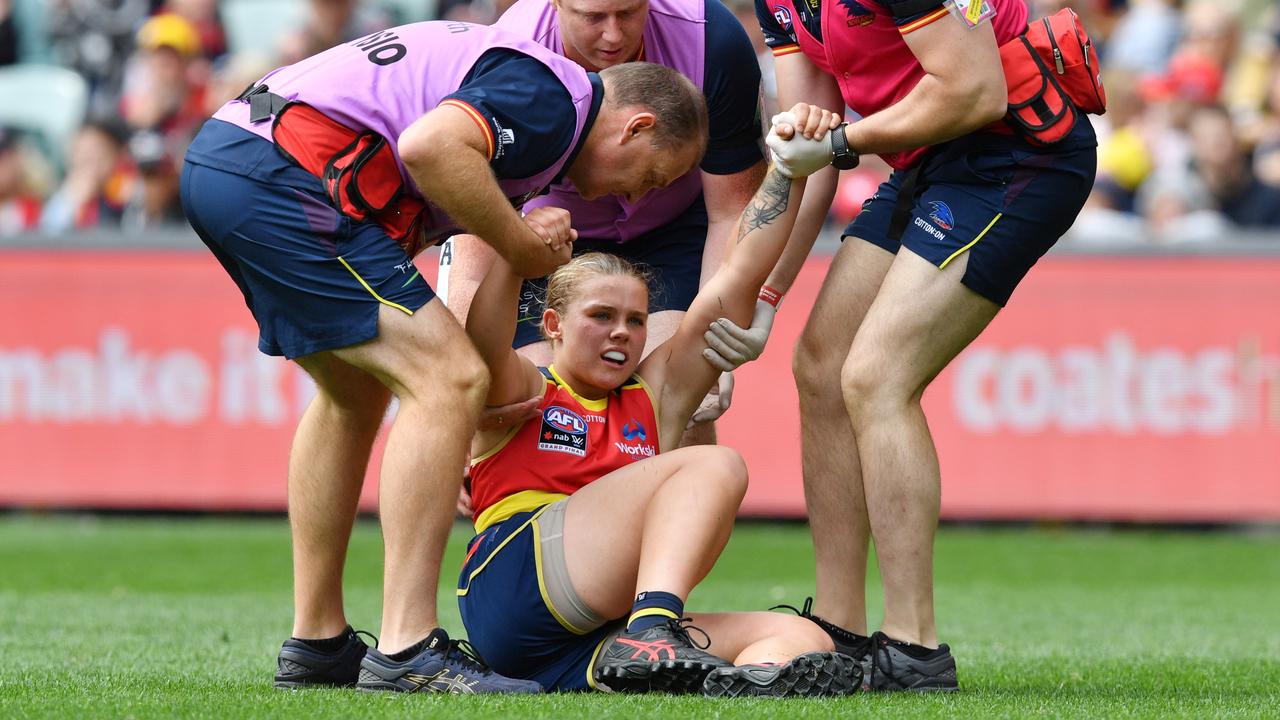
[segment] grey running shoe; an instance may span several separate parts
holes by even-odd
[[[345,641],[341,647],[330,652],[318,650],[302,640],[291,638],[283,643],[277,659],[277,668],[274,678],[274,687],[284,689],[297,689],[311,687],[351,687],[356,684],[361,662],[369,648],[348,625],[343,634]]]
[[[460,694],[499,693],[541,693],[543,688],[535,681],[512,679],[498,674],[486,666],[467,641],[450,640],[444,630],[437,627],[422,644],[418,653],[406,661],[395,661],[373,648],[369,649],[360,667],[358,689],[368,691],[418,692],[436,692]]]
[[[847,695],[859,690],[862,682],[861,668],[853,658],[840,653],[814,652],[799,656],[784,664],[755,664],[714,669],[708,674],[703,685],[703,694],[709,697],[734,697],[753,696],[776,697],[814,697]]]
[[[707,674],[716,668],[732,666],[728,661],[706,652],[709,641],[700,646],[695,645],[689,634],[690,629],[702,631],[689,625],[690,618],[676,619],[672,618],[662,624],[632,633],[624,632],[613,639],[600,655],[594,670],[594,676],[597,682],[616,692],[638,692],[655,691],[681,694],[700,691]]]
[[[880,631],[871,635],[872,649],[872,671],[869,688],[877,691],[953,692],[959,690],[955,660],[946,644],[942,644],[925,658],[916,658],[897,646],[896,642]]]
[[[871,641],[870,637],[857,634],[832,623],[812,613],[813,597],[807,597],[801,609],[788,605],[775,606],[770,610],[787,609],[816,624],[827,633],[833,642],[836,652],[846,655],[856,660],[860,664],[863,689],[867,689],[871,674]]]

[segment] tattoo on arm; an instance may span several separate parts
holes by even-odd
[[[741,241],[748,233],[771,223],[787,210],[792,180],[772,168],[752,200],[744,210],[739,226],[737,240]]]

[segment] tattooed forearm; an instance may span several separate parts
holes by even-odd
[[[748,233],[771,223],[786,211],[788,206],[792,180],[775,169],[771,169],[760,188],[744,211],[739,224],[738,241],[742,240]]]

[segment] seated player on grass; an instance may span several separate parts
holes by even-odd
[[[471,642],[495,671],[536,680],[549,690],[703,691],[711,695],[816,695],[850,693],[860,685],[860,670],[851,658],[834,653],[830,637],[808,619],[774,613],[695,613],[683,618],[686,595],[708,573],[727,542],[747,484],[747,470],[738,452],[722,446],[676,447],[687,422],[720,373],[703,358],[705,328],[719,317],[748,322],[763,282],[785,247],[804,184],[773,168],[742,215],[734,244],[716,275],[700,291],[673,337],[641,361],[649,296],[644,276],[624,259],[588,252],[556,270],[549,281],[541,328],[553,347],[553,365],[540,369],[511,349],[521,279],[500,258],[478,288],[466,327],[491,372],[488,405],[506,405],[540,394],[541,417],[478,432],[472,446],[471,491],[477,535],[469,544],[459,583],[460,609]],[[539,207],[525,221],[554,231],[570,221],[564,210]],[[707,637],[699,648],[688,632],[697,628]]]

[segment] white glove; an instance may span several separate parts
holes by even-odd
[[[734,385],[734,379],[731,372],[723,372],[720,376],[716,387],[711,390],[704,398],[699,407],[692,416],[685,429],[691,429],[695,424],[714,421],[726,412],[731,404]]]
[[[795,117],[789,112],[782,112],[772,118],[773,125],[766,139],[766,143],[771,150],[775,167],[784,175],[793,179],[806,177],[829,165],[832,159],[832,150],[830,139],[824,136],[823,140],[809,139],[798,133],[788,140],[782,139],[777,133],[777,126],[785,124],[795,126]]]
[[[777,308],[763,300],[758,300],[753,316],[751,326],[745,329],[738,326],[725,317],[712,322],[704,337],[709,347],[702,352],[705,359],[715,367],[725,372],[731,371],[750,361],[757,359],[763,352],[768,339]]]

